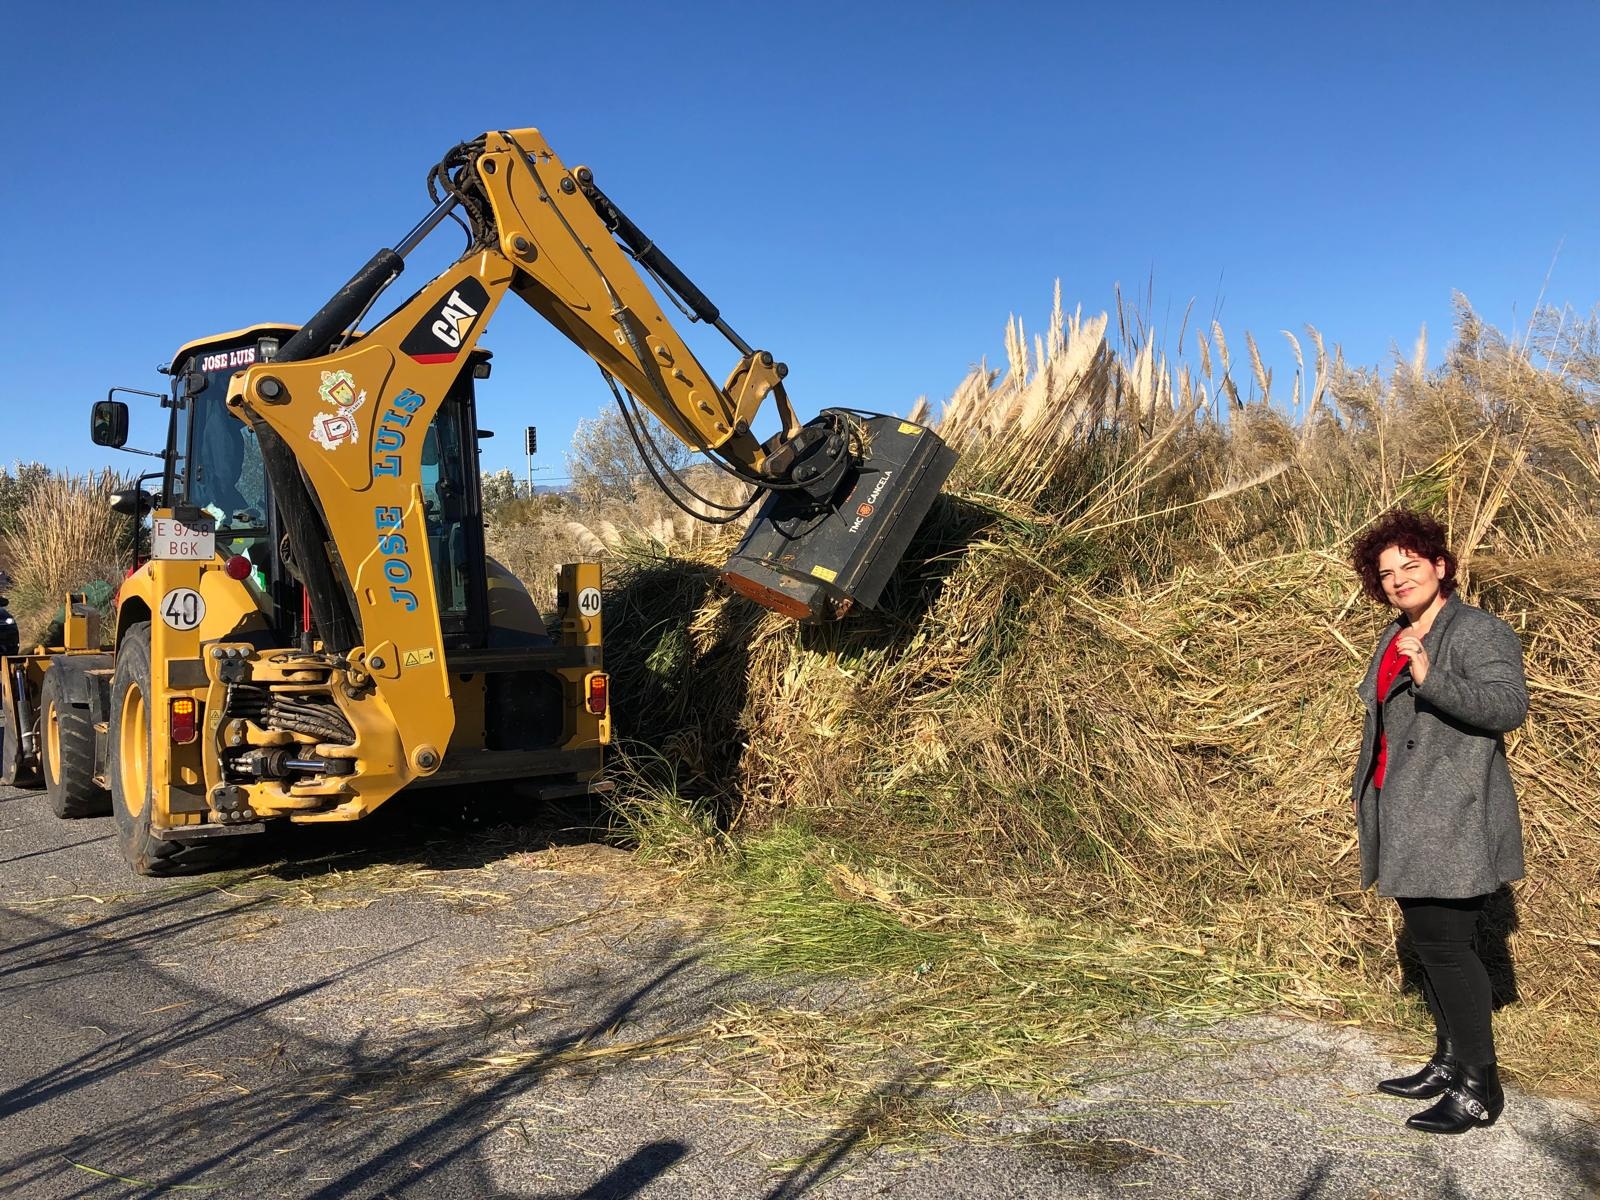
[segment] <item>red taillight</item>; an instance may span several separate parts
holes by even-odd
[[[225,573],[231,578],[237,581],[243,581],[251,575],[253,570],[253,565],[249,559],[242,555],[232,555],[224,564]]]
[[[602,673],[596,673],[589,676],[587,680],[587,708],[590,713],[596,715],[602,715],[606,712],[608,701],[608,676]]]
[[[171,700],[169,708],[169,724],[171,740],[176,744],[188,744],[194,742],[197,736],[197,703],[193,699],[185,698]]]

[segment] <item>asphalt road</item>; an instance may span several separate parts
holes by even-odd
[[[746,978],[717,965],[714,937],[666,899],[658,877],[626,855],[551,823],[515,821],[486,832],[425,806],[382,813],[368,829],[308,833],[223,875],[176,881],[136,880],[116,860],[110,819],[57,822],[40,793],[0,792],[0,1195],[33,1198],[137,1196],[492,1198],[1006,1196],[1573,1198],[1600,1195],[1600,1133],[1591,1110],[1514,1093],[1499,1125],[1455,1140],[1405,1132],[1406,1103],[1373,1095],[1370,1082],[1401,1064],[1361,1033],[1272,1016],[1230,1023],[1089,1072],[1073,1098],[1047,1105],[1021,1097],[950,1097],[913,1069],[889,1080],[858,1109],[821,1121],[758,1102],[716,1061],[727,1014],[740,1003],[822,1011],[851,1003],[848,985]],[[873,1123],[888,1103],[946,1105],[962,1131],[874,1149]]]

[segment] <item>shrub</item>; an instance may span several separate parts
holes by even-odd
[[[126,484],[109,470],[94,475],[43,474],[31,488],[26,502],[15,512],[13,528],[0,536],[0,559],[7,563],[13,577],[12,606],[26,646],[38,641],[62,604],[64,596],[96,581],[113,582],[120,580],[127,566],[132,521],[109,510],[110,494]]]

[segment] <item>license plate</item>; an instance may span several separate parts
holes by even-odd
[[[209,518],[186,524],[173,518],[154,518],[151,539],[151,558],[161,560],[208,561],[215,556],[215,522]]]

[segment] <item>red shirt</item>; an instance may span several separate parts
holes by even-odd
[[[1408,660],[1398,651],[1398,642],[1405,631],[1401,629],[1385,650],[1379,666],[1377,678],[1377,692],[1380,708],[1391,687]],[[1375,788],[1381,788],[1384,780],[1386,761],[1386,734],[1381,732],[1373,779]]]

